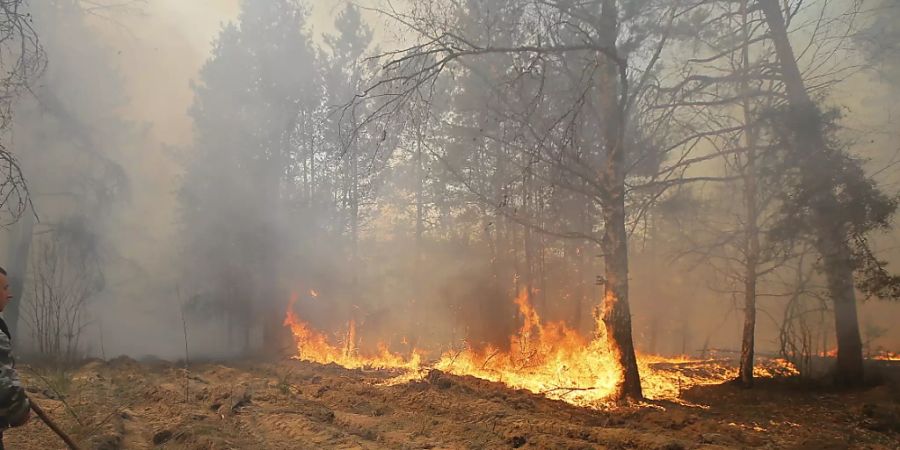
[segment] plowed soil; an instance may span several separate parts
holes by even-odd
[[[792,380],[762,380],[750,391],[730,384],[695,387],[682,393],[680,399],[597,409],[578,407],[492,382],[432,372],[420,379],[401,383],[389,382],[397,372],[353,370],[296,361],[191,365],[190,370],[165,362],[139,363],[125,357],[108,362],[93,361],[67,372],[20,368],[31,397],[86,449],[525,449],[723,449],[727,448],[870,449],[900,449],[900,393],[895,382],[887,381],[875,387],[850,391],[806,387]],[[35,417],[24,427],[6,430],[4,439],[8,450],[37,450],[65,448],[61,441]]]

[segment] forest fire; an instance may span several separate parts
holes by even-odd
[[[873,359],[883,361],[900,361],[900,353],[893,352],[887,351],[880,351],[871,358]]]
[[[350,321],[340,346],[331,345],[324,334],[311,328],[308,324],[299,319],[293,311],[293,307],[298,297],[294,295],[287,310],[284,325],[290,328],[297,346],[297,358],[303,360],[325,364],[334,363],[347,368],[377,368],[381,369],[394,368],[417,369],[420,365],[420,356],[416,351],[408,358],[392,353],[388,350],[386,345],[380,344],[378,353],[374,355],[361,355],[356,345],[356,326],[354,321]]]
[[[614,360],[603,339],[586,340],[575,331],[560,322],[544,324],[529,300],[527,292],[523,291],[515,300],[523,322],[516,335],[510,337],[509,351],[488,347],[481,350],[466,348],[456,352],[446,352],[434,366],[440,370],[459,375],[470,375],[488,380],[501,382],[513,388],[520,388],[578,404],[594,404],[604,401],[612,394],[618,381],[618,374]]]
[[[292,308],[298,296],[293,297],[287,310],[284,325],[291,329],[297,348],[296,359],[324,364],[333,363],[347,368],[398,369],[406,371],[399,379],[408,380],[424,377],[431,368],[461,376],[470,376],[502,383],[512,388],[521,389],[582,406],[601,406],[609,401],[619,381],[619,372],[602,333],[589,340],[562,322],[544,323],[530,301],[527,292],[523,291],[515,299],[522,322],[516,333],[509,337],[508,349],[489,346],[478,348],[471,346],[444,352],[437,360],[424,361],[422,353],[415,350],[408,356],[391,352],[384,343],[379,343],[376,354],[367,354],[360,349],[354,321],[350,321],[338,344],[331,344],[326,336],[299,318]],[[645,395],[650,399],[677,399],[683,390],[694,386],[721,383],[736,376],[734,368],[715,360],[699,360],[684,356],[669,358],[653,355],[639,355],[639,363]],[[772,376],[771,372],[761,368],[757,376]]]
[[[872,360],[885,361],[900,361],[900,353],[885,350],[881,350],[875,353],[871,354],[870,353],[867,357]],[[838,353],[838,348],[833,348],[823,353],[822,357],[836,358]]]

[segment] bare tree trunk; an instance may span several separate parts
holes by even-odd
[[[616,397],[622,399],[642,399],[642,392],[632,336],[631,314],[628,298],[628,260],[625,223],[624,190],[611,193],[612,201],[604,206],[605,229],[603,239],[603,248],[605,263],[605,291],[602,308],[601,317],[605,327],[609,346],[622,370],[621,384],[617,388]]]
[[[359,273],[360,269],[359,262],[359,180],[358,165],[359,157],[358,153],[359,147],[359,142],[358,137],[355,132],[351,137],[350,148],[346,155],[349,160],[349,175],[348,186],[350,217],[351,260],[350,262],[352,296],[356,302],[359,294]],[[355,112],[352,112],[351,130],[357,130],[357,125]]]
[[[781,73],[787,91],[796,150],[807,156],[801,168],[803,181],[815,192],[810,201],[813,225],[816,229],[817,237],[815,244],[822,257],[829,293],[833,302],[837,342],[837,380],[840,384],[857,385],[863,381],[863,369],[862,350],[857,314],[850,249],[846,241],[846,224],[835,220],[830,212],[836,210],[837,202],[827,175],[822,169],[821,158],[816,158],[815,153],[823,151],[826,147],[820,112],[808,95],[789,40],[783,15],[777,0],[757,0],[764,13],[781,67]]]
[[[573,322],[576,329],[582,329],[585,325],[583,317],[584,309],[586,304],[585,300],[593,296],[594,280],[596,273],[594,272],[595,266],[593,262],[594,253],[596,249],[593,244],[586,242],[577,247],[576,262],[578,266],[578,274],[577,287],[575,301],[575,315]],[[590,205],[589,208],[584,209],[579,216],[579,229],[583,232],[588,233],[590,229],[590,224],[593,220]]]
[[[422,146],[423,135],[421,128],[421,123],[417,123],[416,134],[416,152],[415,157],[416,189],[415,197],[416,207],[415,243],[416,247],[416,267],[420,266],[422,251],[422,243],[424,231],[424,172]]]
[[[534,303],[534,256],[533,235],[531,228],[527,226],[523,226],[523,233],[524,271],[523,277],[525,286],[530,300]],[[531,169],[527,166],[523,178],[522,194],[523,196],[523,207],[521,212],[522,216],[527,218],[530,222],[534,223],[535,217],[534,210],[532,206],[533,195],[530,190],[531,178]]]
[[[754,352],[755,338],[756,310],[756,259],[748,255],[745,265],[744,317],[744,321],[739,375],[739,379],[742,385],[750,388],[753,384]],[[758,240],[748,236],[748,240],[752,240],[758,242]]]
[[[537,257],[536,266],[537,275],[535,276],[537,288],[535,295],[537,298],[537,302],[545,313],[548,311],[547,296],[548,298],[547,287],[546,262],[546,236],[542,233],[537,233],[536,256]],[[535,201],[537,218],[538,222],[543,229],[546,226],[545,221],[544,206],[545,202],[542,191],[539,188],[538,192],[542,195],[536,195]]]
[[[760,254],[758,197],[757,190],[757,154],[755,129],[752,124],[751,109],[749,97],[749,83],[747,71],[749,70],[749,29],[747,9],[747,0],[743,0],[741,4],[743,45],[741,59],[740,70],[744,72],[741,85],[742,93],[742,106],[744,118],[744,133],[747,161],[743,168],[745,207],[746,211],[745,223],[744,312],[744,321],[739,376],[740,383],[747,388],[753,386],[753,375],[756,319],[757,275]]]
[[[506,263],[507,259],[506,254],[506,216],[500,211],[495,211],[493,216],[494,226],[494,250],[493,259],[494,281],[496,287],[501,288],[506,281]],[[498,208],[505,208],[504,194],[501,181],[504,168],[504,162],[506,157],[501,146],[498,152],[494,168],[494,173],[491,182],[494,196],[500,203]]]
[[[604,223],[602,246],[605,262],[605,292],[600,316],[605,326],[608,343],[622,372],[622,378],[616,390],[616,399],[643,399],[632,335],[632,329],[628,290],[628,258],[625,202],[625,176],[626,172],[624,138],[624,112],[619,100],[619,93],[626,86],[619,86],[621,62],[602,55],[604,59],[600,73],[599,101],[604,120],[603,127],[605,150],[605,169],[602,177],[603,183],[601,195]],[[610,49],[615,49],[618,26],[618,10],[615,0],[603,0],[600,20],[605,31],[601,44]]]
[[[425,226],[424,221],[424,204],[425,176],[423,152],[423,133],[421,120],[417,120],[415,134],[416,143],[415,154],[415,174],[416,180],[415,203],[415,250],[413,271],[417,280],[421,280],[424,275],[424,254],[423,243]],[[422,299],[413,298],[408,307],[407,318],[406,341],[411,348],[416,348],[420,338],[421,328],[418,324],[423,314],[421,310]]]
[[[579,329],[578,317],[578,313],[577,309],[579,296],[581,295],[581,267],[579,257],[579,243],[573,240],[569,240],[564,243],[565,247],[563,259],[566,265],[570,266],[574,269],[571,271],[572,277],[569,281],[571,288],[569,291],[571,302],[569,309],[567,318],[572,324],[575,329]],[[564,287],[560,292],[565,293]]]

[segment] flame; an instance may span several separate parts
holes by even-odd
[[[597,339],[589,341],[561,322],[543,324],[539,315],[530,302],[527,291],[522,291],[514,301],[524,322],[516,335],[510,338],[509,350],[505,351],[489,346],[481,350],[468,346],[458,351],[447,351],[436,364],[435,368],[457,375],[470,375],[480,378],[503,383],[511,387],[525,389],[554,398],[563,398],[576,404],[590,404],[604,401],[612,394],[620,378],[611,352],[607,351],[605,340]]]
[[[316,298],[320,295],[319,294],[316,290],[312,289],[309,291],[309,295],[312,297]]]
[[[598,322],[598,334],[590,340],[562,322],[544,323],[529,299],[527,291],[523,291],[515,299],[522,322],[516,334],[510,337],[508,350],[490,346],[479,348],[470,345],[444,352],[436,362],[424,365],[421,352],[415,350],[407,357],[391,352],[385,344],[379,343],[377,352],[365,355],[358,347],[355,322],[349,321],[342,343],[330,344],[325,335],[313,329],[293,312],[294,297],[288,307],[284,324],[291,328],[297,347],[295,358],[325,364],[334,363],[349,368],[402,369],[405,373],[397,377],[397,383],[423,378],[430,368],[434,368],[454,375],[469,376],[502,383],[512,388],[523,389],[581,406],[600,406],[607,403],[620,382],[620,371],[605,338],[602,322]],[[695,386],[720,383],[736,377],[737,369],[721,360],[700,360],[684,356],[669,358],[652,355],[638,355],[638,362],[644,393],[647,398],[677,400],[683,391]],[[757,376],[768,377],[795,371],[786,361],[774,360],[754,371]]]
[[[882,350],[873,356],[872,355],[872,359],[884,361],[900,361],[900,353],[891,352]]]
[[[868,357],[873,360],[890,361],[900,361],[900,353],[893,352],[884,350],[881,350],[876,353]],[[836,347],[824,352],[823,356],[832,358],[837,357],[838,350]]]
[[[357,346],[356,325],[353,320],[349,321],[347,330],[339,346],[330,344],[324,334],[315,330],[307,323],[301,320],[292,309],[298,297],[294,295],[287,310],[284,325],[291,329],[297,348],[296,359],[304,360],[324,364],[334,363],[347,368],[373,368],[384,369],[391,368],[414,369],[419,368],[421,356],[415,350],[409,358],[390,352],[386,345],[379,343],[377,353],[372,355],[362,355]]]

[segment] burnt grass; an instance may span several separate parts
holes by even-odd
[[[125,357],[107,362],[92,361],[59,373],[36,368],[20,370],[31,396],[86,449],[499,449],[503,448],[592,449],[723,449],[727,448],[804,449],[900,449],[900,363],[885,363],[870,372],[879,374],[877,384],[850,390],[792,378],[760,379],[751,390],[731,383],[696,387],[684,391],[680,399],[594,409],[579,407],[492,382],[433,371],[417,380],[395,384],[388,382],[397,372],[353,369],[295,361],[206,363],[193,365],[187,370],[176,364],[157,361],[142,363]],[[39,450],[66,448],[36,417],[26,426],[4,432],[6,448]]]

